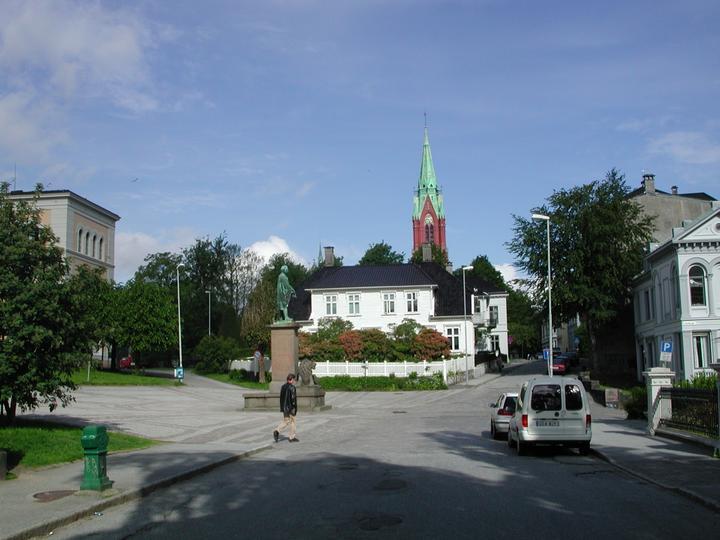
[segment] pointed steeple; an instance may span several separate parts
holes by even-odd
[[[444,218],[444,207],[441,192],[437,185],[437,180],[432,158],[427,127],[424,128],[424,139],[420,173],[414,203],[413,219],[419,219],[426,200],[428,197],[438,218]]]

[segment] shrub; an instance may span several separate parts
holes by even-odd
[[[647,411],[647,392],[646,387],[642,386],[634,387],[629,390],[629,398],[623,404],[628,419],[641,419],[646,417]]]
[[[686,380],[680,381],[675,384],[676,387],[686,388],[707,389],[715,389],[717,384],[717,373],[709,374],[701,372],[696,374],[691,380],[687,381]]]
[[[387,377],[381,376],[359,377],[342,376],[326,377],[319,378],[319,382],[325,390],[348,391],[387,391],[406,390],[410,391],[417,390],[443,390],[447,388],[442,378],[442,374],[437,373],[432,376],[426,377],[404,378],[396,377],[392,375]]]
[[[403,322],[396,326],[393,331],[392,352],[393,361],[406,361],[412,359],[414,339],[423,327],[413,319],[404,319]]]
[[[431,361],[441,359],[443,356],[448,357],[450,353],[449,341],[445,336],[433,329],[428,328],[424,328],[414,337],[413,348],[414,356],[421,360]]]
[[[324,318],[319,321],[318,330],[314,336],[319,341],[324,341],[328,340],[332,341],[337,340],[341,333],[354,329],[352,323],[339,318]]]
[[[229,369],[229,362],[237,357],[238,351],[238,346],[236,342],[230,338],[215,336],[205,336],[195,348],[194,353],[198,360],[195,366],[195,370],[199,373],[227,373]]]
[[[314,358],[314,346],[313,335],[305,332],[299,332],[299,359]]]
[[[387,359],[391,347],[391,343],[387,335],[379,329],[367,329],[359,331],[362,342],[362,359],[368,362],[380,362]]]
[[[352,330],[348,330],[339,335],[338,339],[343,349],[346,359],[350,361],[354,361],[361,360],[363,347],[362,336],[358,331]]]

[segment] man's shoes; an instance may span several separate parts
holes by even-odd
[[[277,443],[279,440],[279,432],[276,430],[274,430],[273,433],[273,437],[275,442]]]
[[[294,438],[290,438],[289,441],[289,442],[293,443],[291,442],[299,442],[299,439],[295,437]]]

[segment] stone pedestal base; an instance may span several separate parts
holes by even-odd
[[[321,411],[328,410],[332,407],[325,404],[325,390],[319,386],[297,386],[297,393],[298,411]],[[280,412],[280,394],[272,392],[263,392],[261,393],[249,393],[244,395],[244,410],[275,411]]]

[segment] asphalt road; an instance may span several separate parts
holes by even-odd
[[[54,538],[507,538],[662,538],[703,537],[720,527],[720,516],[694,503],[620,473],[605,462],[565,449],[537,449],[528,457],[519,457],[502,442],[489,438],[489,404],[501,389],[516,389],[528,374],[517,371],[485,385],[444,392],[394,394],[366,403],[362,395],[343,394],[321,423],[299,416],[298,444],[283,439],[269,451],[221,468],[54,532]],[[525,369],[540,369],[537,363]]]

